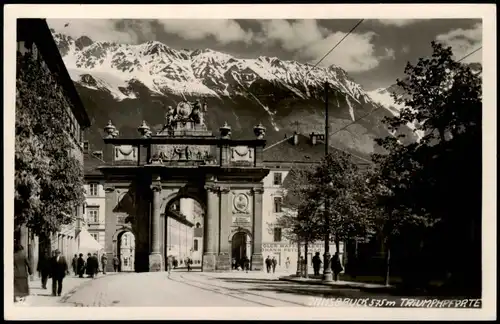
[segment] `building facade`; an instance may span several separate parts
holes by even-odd
[[[69,103],[66,107],[67,116],[61,116],[67,123],[67,134],[73,144],[73,149],[70,153],[83,164],[83,150],[82,145],[84,130],[90,126],[90,120],[67,71],[45,19],[17,19],[17,55],[28,55],[34,63],[39,65],[45,73],[38,78],[46,78],[55,81],[56,85],[54,92],[62,94],[64,101]],[[45,251],[49,252],[58,248],[69,260],[78,249],[79,243],[78,238],[83,212],[83,205],[74,211],[75,223],[64,226],[56,233],[42,241],[24,226],[15,230],[15,239],[25,247],[31,265],[35,269],[40,254]]]
[[[224,183],[218,182],[219,186],[225,184],[227,189],[219,189],[215,197],[208,193],[200,195],[196,188],[191,194],[188,189],[182,193],[182,187],[189,185],[188,175],[183,175],[176,181],[161,183],[163,193],[158,197],[160,220],[158,245],[164,256],[172,256],[179,261],[179,266],[183,266],[186,259],[191,258],[195,266],[202,265],[207,256],[205,244],[212,244],[219,258],[210,269],[229,270],[228,261],[233,258],[238,264],[244,255],[253,260],[252,269],[264,269],[263,262],[266,257],[275,257],[278,261],[278,270],[295,272],[299,255],[305,256],[305,247],[290,242],[283,234],[283,230],[275,225],[276,221],[284,212],[283,200],[284,196],[283,185],[291,169],[319,163],[325,152],[324,136],[317,134],[304,135],[294,134],[263,149],[260,155],[260,165],[267,170],[258,183],[259,200],[255,200],[254,190],[234,190],[248,185],[248,179],[234,180]],[[117,253],[116,239],[120,232],[138,233],[136,227],[141,224],[128,224],[124,221],[127,216],[118,214],[119,210],[106,205],[106,219],[122,220],[120,224],[115,222],[112,228],[107,228],[110,222],[106,221],[105,228],[105,243],[108,253]],[[109,161],[93,168],[92,172],[103,181],[103,170],[110,170],[124,164],[121,150],[128,152],[130,157],[137,156],[131,162],[141,167],[147,166],[151,159],[147,157],[141,165],[140,153],[133,148],[128,147],[124,150],[118,144],[123,142],[117,141],[113,148],[114,166]],[[219,202],[212,212],[218,214],[218,222],[211,225],[216,227],[216,237],[210,239],[206,238],[207,213],[211,210],[207,205],[211,199],[216,198]],[[106,200],[114,204],[124,198],[109,198],[109,192],[120,191],[114,196],[125,197],[124,186],[109,180],[102,185],[109,188]],[[228,149],[227,164],[241,156],[248,156],[249,148],[236,147]],[[324,242],[317,242],[308,245],[308,261],[310,268],[312,257],[316,252],[324,255]],[[185,158],[169,161],[171,165],[184,165],[189,162]],[[261,214],[260,226],[256,227],[252,219],[252,214]],[[152,215],[144,215],[142,224],[150,224]],[[369,161],[354,157],[357,163],[366,165]],[[344,245],[341,241],[339,253],[344,260]],[[218,155],[224,164],[223,148],[219,148]],[[143,249],[150,249],[152,242],[143,242]],[[138,207],[136,203],[135,210],[120,211],[135,215]],[[336,253],[336,246],[332,243],[329,250],[331,254]],[[158,141],[162,140],[169,141],[172,137],[159,137]],[[147,202],[150,208],[154,207],[154,200]],[[257,248],[260,255],[256,261],[255,254]],[[172,169],[172,173],[181,173],[177,169]],[[223,226],[229,220],[229,228]],[[161,167],[167,164],[161,160]],[[260,241],[255,243],[255,236]],[[148,226],[147,231],[154,230]],[[203,166],[195,166],[201,170]],[[113,137],[109,141],[116,141]]]

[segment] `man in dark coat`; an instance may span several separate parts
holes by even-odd
[[[85,272],[85,268],[86,266],[84,258],[83,260],[83,255],[81,252],[77,261],[77,272],[80,278],[83,278],[83,276]]]
[[[87,274],[89,278],[93,278],[95,269],[94,260],[90,252],[87,254],[86,267],[86,274]]]
[[[272,260],[271,260],[273,275],[275,272],[277,264],[277,260],[276,257],[273,256]]]
[[[321,259],[320,254],[319,252],[316,252],[315,256],[312,258],[312,262],[314,271],[314,275],[317,276],[318,276],[320,272],[320,268],[322,263]]]
[[[14,249],[14,302],[20,301],[24,301],[25,297],[29,295],[28,275],[32,275],[32,271],[27,257],[25,253],[22,245],[16,243]]]
[[[104,253],[101,258],[101,263],[102,269],[104,276],[106,273],[107,261],[107,257],[106,253]]]
[[[339,254],[337,251],[333,257],[332,256],[331,263],[331,268],[334,275],[334,280],[337,281],[338,281],[339,274],[343,271],[343,269],[339,255]]]
[[[75,254],[73,259],[72,260],[72,267],[75,277],[78,273],[78,258],[77,254]]]
[[[69,274],[68,268],[68,264],[64,256],[62,256],[60,250],[55,250],[55,256],[51,260],[50,266],[52,281],[52,296],[56,296],[61,296],[62,290],[63,280],[66,275]]]
[[[119,270],[120,261],[118,257],[116,256],[114,256],[113,261],[113,267],[115,272],[118,272]]]
[[[94,276],[97,276],[99,271],[99,261],[97,253],[95,253],[92,255],[94,268],[93,274],[94,272]]]
[[[250,261],[248,257],[245,255],[244,254],[242,261],[244,270],[248,273],[250,265]]]
[[[265,261],[267,273],[270,273],[271,270],[272,262],[270,258],[270,256],[267,256],[267,257]]]
[[[50,258],[48,252],[45,251],[40,257],[38,263],[37,267],[37,271],[40,273],[42,286],[43,289],[47,289],[46,285],[47,283],[48,278],[50,274]]]

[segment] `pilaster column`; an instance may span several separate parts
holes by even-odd
[[[114,186],[105,185],[104,189],[105,193],[105,251],[109,260],[106,271],[112,272],[114,271],[112,259],[118,251],[114,251],[113,240],[113,236],[116,226],[116,218],[113,211],[116,205],[116,194]],[[79,251],[79,245],[77,242],[77,248]]]
[[[253,242],[252,261],[251,259],[252,266],[252,270],[256,270],[259,271],[263,269],[262,243],[263,219],[262,215],[263,211],[262,200],[262,196],[264,191],[262,187],[252,188],[253,194],[254,206],[253,210],[254,214],[253,225]]]
[[[218,252],[219,230],[219,195],[220,187],[210,184],[205,186],[207,193],[207,210],[204,228],[204,240],[203,271],[214,271],[216,268],[216,256]]]
[[[160,250],[160,219],[161,209],[160,211],[161,203],[161,193],[162,189],[161,184],[159,177],[155,179],[151,185],[151,189],[153,193],[152,198],[151,226],[151,249],[149,259],[149,268],[150,272],[162,271],[163,267],[163,263],[162,256]]]
[[[230,234],[230,229],[232,221],[232,217],[230,199],[230,188],[221,188],[220,191],[220,232],[218,236],[219,244],[219,253],[217,259],[216,269],[226,271],[231,269],[230,254],[231,245],[230,244],[228,238]]]

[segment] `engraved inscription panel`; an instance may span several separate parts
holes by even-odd
[[[114,159],[116,161],[130,161],[134,162],[137,161],[138,154],[137,151],[137,147],[131,146],[133,145],[121,145],[119,146],[115,146],[115,150]]]

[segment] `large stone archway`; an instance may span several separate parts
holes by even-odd
[[[262,180],[270,171],[263,167],[262,155],[265,128],[259,125],[254,128],[257,139],[235,140],[230,139],[230,128],[227,124],[220,128],[220,137],[215,136],[203,125],[203,115],[199,103],[192,104],[184,102],[175,109],[170,108],[164,129],[156,135],[152,135],[145,122],[137,129],[142,133],[140,138],[118,138],[116,129],[110,122],[104,129],[107,135],[104,140],[107,145],[104,154],[105,160],[110,161],[108,165],[99,168],[104,176],[106,184],[106,252],[111,255],[113,250],[112,236],[118,227],[128,223],[136,235],[136,271],[160,271],[164,270],[165,246],[165,210],[172,201],[181,197],[190,197],[197,200],[206,210],[203,222],[203,252],[202,271],[230,270],[231,242],[226,239],[237,227],[252,234],[252,270],[262,270],[262,201],[263,187]],[[134,199],[128,199],[125,207],[117,208],[119,197],[126,190]]]

